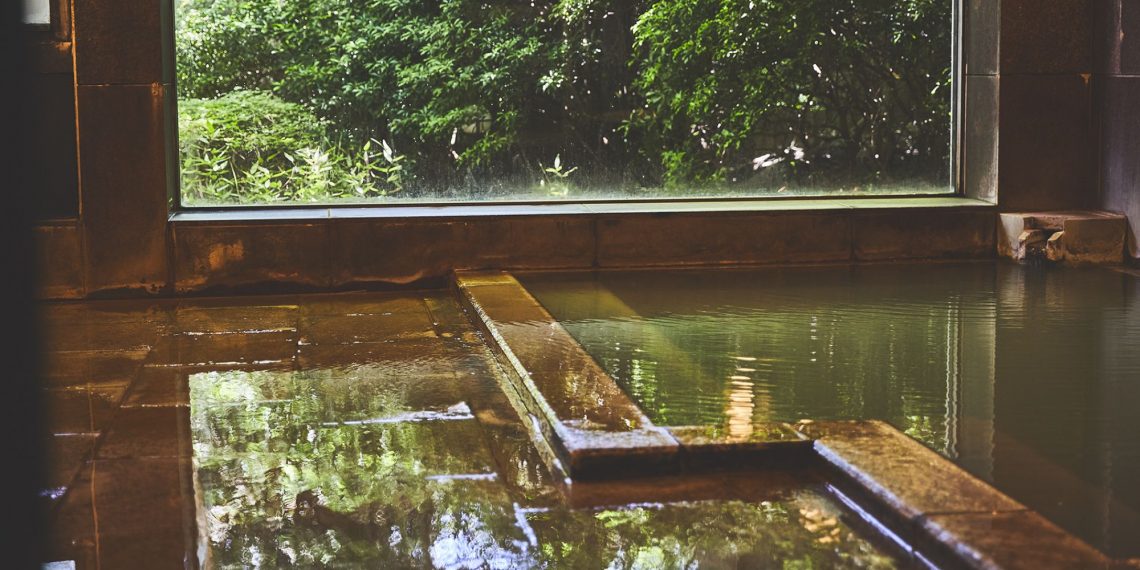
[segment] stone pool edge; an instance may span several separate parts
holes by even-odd
[[[456,271],[453,283],[458,300],[482,334],[504,373],[506,393],[530,430],[552,470],[570,479],[595,479],[699,470],[726,463],[773,465],[789,461],[817,461],[839,477],[837,493],[855,502],[847,506],[883,522],[902,535],[908,555],[920,562],[974,568],[1062,568],[1115,569],[1136,568],[1134,560],[1114,560],[883,421],[866,420],[763,424],[750,439],[732,439],[706,426],[657,427],[594,360],[510,273],[503,271]]]

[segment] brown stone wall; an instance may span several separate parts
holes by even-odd
[[[1092,120],[1091,115],[1092,85],[1091,0],[967,0],[964,46],[965,60],[964,184],[967,195],[995,201],[1005,211],[1087,208],[1096,206]]]
[[[1130,224],[1127,248],[1130,259],[1140,264],[1140,247],[1137,242],[1137,233],[1140,228],[1140,0],[1094,0],[1095,8],[1094,17],[1094,93],[1098,156],[1098,180],[1102,208],[1127,214]]]

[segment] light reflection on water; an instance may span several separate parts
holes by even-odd
[[[192,375],[190,381],[196,491],[200,532],[207,546],[206,567],[559,568],[766,567],[772,566],[894,568],[896,560],[856,534],[813,472],[785,476],[767,485],[761,475],[704,485],[718,492],[573,507],[561,498],[508,404],[499,396],[489,369],[477,374],[424,374],[423,368],[378,365],[285,372],[215,372]],[[639,489],[642,494],[653,498],[653,489]]]
[[[660,425],[721,425],[731,433],[745,432],[749,422],[868,418],[886,420],[1099,547],[1119,555],[1140,556],[1140,374],[1140,279],[1112,270],[1031,268],[985,262],[747,270],[622,272],[523,275],[519,279]]]

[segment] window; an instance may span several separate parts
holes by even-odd
[[[375,0],[175,0],[181,201],[184,206],[272,204],[594,200],[723,197],[906,195],[952,193],[953,0],[543,0]]]
[[[46,25],[50,25],[51,21],[51,7],[50,0],[22,0],[23,4],[23,22],[29,24]]]

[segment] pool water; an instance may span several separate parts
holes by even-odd
[[[811,419],[883,419],[1115,557],[1140,554],[1140,278],[1114,269],[1029,267],[989,262],[721,270],[638,271],[522,274],[519,279],[659,425],[718,425],[732,435],[747,435],[757,422]]]
[[[192,420],[199,526],[208,549],[206,567],[561,568],[716,568],[762,567],[891,568],[911,566],[877,538],[865,538],[867,530],[835,499],[822,475],[797,466],[784,471],[720,473],[701,476],[582,485],[574,494],[588,497],[583,505],[563,500],[506,403],[499,400],[491,375],[461,380],[432,378],[402,383],[389,367],[370,365],[316,370],[202,373],[190,377]],[[426,401],[445,402],[458,397],[458,404],[425,407]]]

